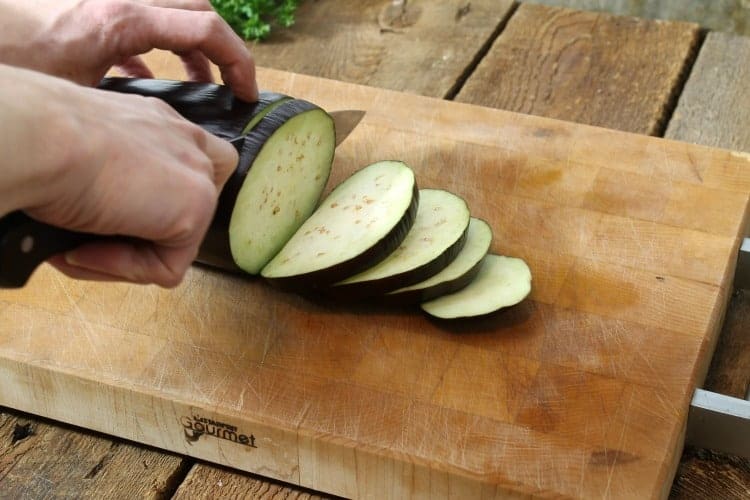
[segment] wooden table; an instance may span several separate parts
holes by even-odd
[[[394,8],[386,1],[350,2],[323,0],[302,3],[295,29],[279,33],[266,44],[251,46],[258,65],[531,114],[750,152],[750,71],[744,62],[750,59],[750,39],[717,33],[704,33],[695,24],[651,21],[496,0],[408,2],[405,8]],[[309,498],[319,494],[22,414],[9,409],[0,412],[0,496],[12,498],[68,497],[143,497],[212,498],[230,496],[253,498]],[[671,494],[673,498],[742,497],[750,494],[750,462],[701,450],[686,449]],[[742,398],[748,390],[750,351],[750,294],[739,292],[733,296],[705,388]]]

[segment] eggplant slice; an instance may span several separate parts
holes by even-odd
[[[425,312],[434,317],[444,319],[452,319],[482,316],[516,304],[522,301],[531,292],[531,274],[528,266],[522,259],[489,254],[484,259],[478,274],[472,283],[457,292],[439,297],[433,300],[422,303],[421,307]]]
[[[462,250],[446,268],[433,276],[419,283],[387,293],[384,297],[384,301],[393,304],[416,304],[458,291],[472,282],[479,272],[483,260],[489,251],[492,239],[492,231],[489,225],[483,220],[472,217],[470,221],[465,244]]]
[[[250,274],[257,274],[279,251],[317,207],[331,171],[335,146],[335,133],[333,120],[324,110],[306,101],[292,100],[282,104],[266,115],[254,129],[246,136],[241,155],[252,159],[239,165],[222,192],[227,201],[222,208],[232,206],[228,229],[229,241],[232,258],[239,268]],[[217,217],[226,216],[217,212]]]
[[[261,91],[257,102],[249,103],[237,99],[227,86],[209,83],[141,78],[108,77],[102,80],[99,85],[100,89],[157,98],[167,103],[186,119],[200,126],[211,134],[227,140],[246,134],[263,116],[282,103],[291,100],[291,97],[278,93]]]
[[[413,171],[401,161],[382,161],[370,165],[358,171],[340,184],[329,194],[319,207],[261,272],[262,276],[275,285],[286,289],[304,291],[325,286],[372,266],[385,258],[401,244],[412,226],[418,206],[419,196]]]
[[[422,189],[419,193],[419,205],[413,226],[402,243],[385,259],[376,265],[336,283],[328,292],[333,296],[345,299],[358,299],[386,293],[395,289],[421,281],[441,271],[452,262],[464,245],[470,220],[470,211],[465,201],[460,197],[447,191],[434,189]]]

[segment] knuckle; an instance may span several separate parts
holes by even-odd
[[[126,0],[112,0],[104,2],[95,0],[86,0],[83,5],[84,10],[90,12],[104,31],[105,36],[110,37],[119,36],[128,30],[131,25],[129,18],[133,15],[134,4]]]
[[[210,0],[192,0],[191,4],[194,9],[197,10],[213,11],[213,8],[211,4]]]
[[[201,37],[204,39],[209,39],[224,29],[224,22],[220,16],[214,11],[208,11],[199,13],[201,21],[199,24]]]
[[[126,0],[111,0],[107,1],[93,0],[83,0],[80,4],[80,8],[87,10],[90,9],[98,13],[102,18],[107,19],[115,18],[125,13],[127,13],[132,6],[131,3]]]
[[[186,208],[180,216],[176,224],[175,239],[179,241],[183,241],[187,242],[199,240],[202,235],[202,231],[206,229],[215,206],[217,196],[215,187],[204,175],[191,175],[185,194],[187,200],[187,204]]]
[[[172,117],[180,115],[172,107],[163,100],[156,97],[143,97],[146,101],[148,106],[157,111]]]
[[[165,272],[159,277],[157,284],[165,288],[174,288],[181,284],[184,276],[186,269],[181,271],[179,270],[169,268],[165,268]]]
[[[192,171],[202,175],[201,177],[211,174],[213,171],[213,163],[207,156],[200,151],[188,151],[184,150],[176,154],[183,167],[186,167]],[[202,187],[194,185],[196,181],[189,180],[191,192],[195,192]]]

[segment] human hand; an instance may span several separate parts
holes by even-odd
[[[169,287],[177,285],[192,262],[213,215],[220,190],[239,160],[232,146],[182,118],[166,104],[155,99],[91,89],[39,73],[0,65],[0,189],[0,215],[20,208],[37,220],[68,229],[105,235],[125,235],[143,239],[144,243],[107,242],[89,243],[50,262],[63,272],[75,278],[153,283]]]
[[[90,86],[96,85],[113,66],[127,76],[148,77],[154,76],[139,55],[155,48],[169,50],[181,57],[188,77],[198,81],[212,81],[209,60],[218,66],[223,80],[241,100],[256,101],[258,93],[253,59],[240,39],[212,8],[208,0],[24,0],[0,0],[0,62],[44,72]]]

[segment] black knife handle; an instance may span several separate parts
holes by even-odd
[[[45,224],[32,219],[22,212],[15,211],[0,218],[0,288],[18,288],[24,286],[37,267],[52,256],[72,250],[87,242],[107,237],[67,230]]]

